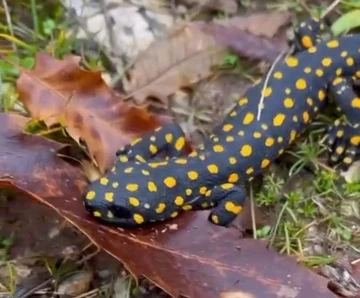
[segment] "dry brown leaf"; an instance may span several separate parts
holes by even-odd
[[[97,163],[102,174],[113,165],[115,157],[115,152],[122,146],[128,143],[133,139],[142,135],[171,120],[169,117],[149,113],[146,107],[137,107],[126,102],[105,84],[99,71],[87,71],[79,66],[80,57],[70,55],[61,60],[56,59],[45,53],[37,53],[35,66],[32,70],[23,69],[19,67],[21,74],[17,82],[19,97],[29,111],[33,119],[43,120],[48,127],[60,123],[64,126],[69,134],[75,141],[80,143],[82,138],[86,142],[90,155]]]
[[[139,55],[134,67],[130,74],[131,77],[129,81],[124,80],[124,85],[126,92],[140,103],[143,103],[147,97],[155,97],[165,101],[166,97],[170,95],[180,88],[195,83],[211,74],[211,67],[221,62],[225,48],[216,43],[213,37],[202,32],[196,25],[202,22],[194,22],[184,26],[170,34],[167,38],[155,41],[143,54]]]
[[[238,9],[238,5],[236,0],[184,0],[181,2],[183,2],[187,5],[196,5],[202,7],[216,10],[220,10],[229,14],[234,14],[236,13]]]
[[[238,29],[245,30],[256,36],[261,36],[269,38],[273,38],[278,32],[281,28],[288,24],[292,17],[292,14],[288,12],[283,12],[271,11],[273,12],[266,11],[252,14],[247,16],[238,16],[228,19],[222,19],[215,22],[222,25],[229,27],[234,27]]]

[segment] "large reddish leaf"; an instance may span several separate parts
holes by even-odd
[[[77,227],[99,246],[124,263],[134,275],[144,275],[176,298],[180,294],[195,298],[202,297],[210,298],[221,297],[265,297],[270,298],[287,297],[306,298],[310,297],[325,298],[337,297],[326,288],[326,280],[307,269],[300,267],[295,260],[288,257],[280,256],[273,251],[266,250],[264,242],[246,239],[240,239],[237,230],[224,228],[212,225],[207,220],[208,211],[187,213],[171,222],[159,224],[150,228],[125,230],[102,226],[89,217],[83,206],[80,198],[86,182],[80,169],[72,166],[60,159],[56,153],[63,145],[45,138],[24,133],[22,129],[28,119],[0,113],[0,186],[10,186],[21,190],[51,207]]]
[[[106,84],[102,79],[100,71],[87,71],[79,67],[80,57],[69,55],[62,60],[58,60],[44,53],[37,53],[34,69],[30,70],[20,68],[21,74],[17,82],[17,86],[19,93],[19,98],[30,112],[32,118],[42,120],[49,126],[60,123],[65,126],[68,133],[75,141],[80,142],[80,137],[86,141],[91,155],[97,163],[102,173],[111,166],[114,160],[116,150],[131,139],[154,129],[160,125],[170,121],[170,117],[158,116],[149,113],[145,107],[136,107],[124,102]]]

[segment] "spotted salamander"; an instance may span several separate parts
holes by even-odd
[[[241,211],[246,197],[244,183],[265,170],[304,130],[319,113],[325,105],[328,97],[332,97],[346,119],[337,121],[329,127],[327,141],[332,151],[331,160],[351,164],[360,146],[360,99],[353,90],[352,84],[355,79],[360,77],[360,35],[347,35],[335,39],[321,40],[326,28],[323,21],[311,18],[300,24],[295,31],[295,50],[291,56],[276,64],[269,77],[262,80],[250,88],[229,113],[221,125],[217,126],[203,144],[188,155],[185,150],[185,135],[177,123],[165,125],[125,146],[117,152],[117,160],[111,170],[102,177],[90,184],[84,195],[84,204],[87,211],[103,222],[125,227],[130,227],[177,217],[182,211],[211,209],[209,221],[217,225],[228,226]]]

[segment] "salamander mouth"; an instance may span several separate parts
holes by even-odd
[[[127,227],[136,225],[133,219],[132,212],[128,208],[112,204],[105,204],[102,202],[84,201],[84,206],[87,211],[95,217],[95,219],[104,223],[112,225],[113,224],[115,225]]]

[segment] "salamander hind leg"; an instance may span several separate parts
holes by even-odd
[[[246,199],[246,191],[241,187],[237,185],[230,183],[226,183],[207,191],[205,195],[206,200],[202,202],[203,209],[207,209],[207,206],[215,205],[209,216],[209,221],[217,225],[224,226],[228,226],[238,215],[242,211],[244,203]],[[203,204],[207,202],[209,203],[205,206]]]
[[[302,22],[297,26],[296,26],[294,31],[295,35],[294,40],[292,41],[295,47],[295,53],[303,51],[313,46],[314,46],[322,40],[322,36],[321,35],[327,31],[328,27],[324,20],[321,20],[313,18],[309,18]]]
[[[179,157],[186,154],[185,145],[185,134],[179,125],[175,123],[172,123],[159,128],[153,132],[135,140],[116,152],[120,162],[134,161],[145,162],[150,159],[154,159],[162,155],[163,158]]]
[[[339,111],[344,114],[344,118],[337,119],[334,124],[329,127],[327,139],[327,144],[330,150],[330,163],[334,165],[340,163],[341,168],[346,168],[353,163],[355,158],[360,152],[360,97],[357,96],[352,87],[351,79],[337,77],[332,83],[329,88],[329,92],[336,103]]]

